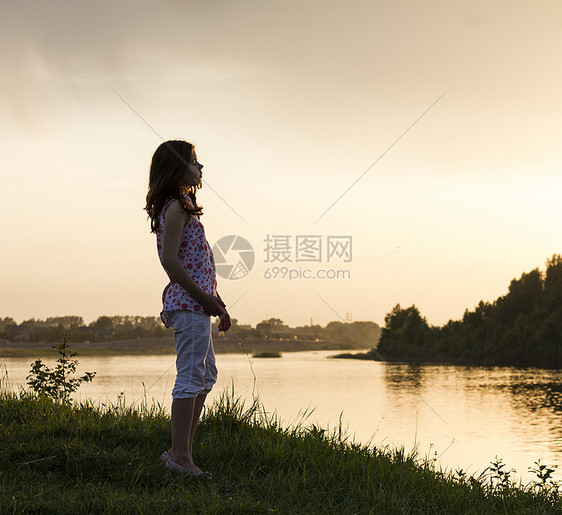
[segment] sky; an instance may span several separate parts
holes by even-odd
[[[158,316],[166,280],[144,210],[151,155],[162,141],[183,138],[195,144],[205,177],[197,199],[204,208],[203,222],[210,246],[229,234],[246,239],[255,251],[255,265],[240,279],[218,278],[219,292],[238,323],[253,324],[274,316],[290,325],[325,324],[333,320],[370,320],[380,324],[398,302],[403,308],[415,304],[431,325],[442,325],[483,301],[492,301],[507,292],[510,281],[535,268],[544,270],[547,258],[561,251],[562,133],[562,4],[554,1],[350,1],[241,1],[86,2],[78,1],[1,3],[0,103],[2,251],[0,255],[0,317],[23,319],[80,314],[88,324],[101,315]],[[351,254],[327,255],[328,240],[337,236],[351,242]],[[267,240],[290,244],[284,262],[268,259]],[[344,277],[304,279],[304,274],[338,274]],[[306,254],[302,241],[322,245]],[[231,250],[224,258],[236,263],[239,251]],[[312,260],[297,262],[297,251]]]

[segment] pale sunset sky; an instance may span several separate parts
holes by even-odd
[[[197,193],[210,246],[223,236],[240,235],[256,250],[256,264],[247,276],[235,281],[218,277],[219,291],[234,318],[253,325],[274,316],[293,326],[349,318],[380,323],[395,304],[416,305],[432,325],[442,325],[483,300],[491,301],[506,293],[510,280],[537,267],[544,271],[546,259],[562,251],[562,144],[562,3],[555,1],[297,1],[4,2],[1,8],[0,153],[2,240],[0,263],[0,316],[24,319],[79,314],[89,323],[101,315],[158,316],[167,278],[157,259],[155,239],[143,210],[151,156],[163,139],[186,139],[195,143],[205,183]],[[320,262],[272,262],[265,262],[266,235],[317,236],[324,246],[329,236],[352,236],[352,261],[328,260],[324,249]],[[263,276],[272,265],[295,270],[346,269],[352,276],[344,279],[267,279]]]

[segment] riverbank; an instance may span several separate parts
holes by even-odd
[[[284,427],[257,402],[246,408],[236,398],[225,394],[205,412],[196,436],[195,461],[214,475],[211,481],[199,480],[167,470],[157,458],[170,444],[170,420],[158,407],[142,405],[135,409],[120,404],[100,407],[88,402],[75,406],[63,405],[28,394],[15,394],[1,390],[0,395],[0,471],[0,513],[50,512],[54,513],[434,513],[562,513],[558,487],[546,480],[544,488],[510,484],[509,477],[492,470],[478,478],[468,477],[462,470],[451,474],[436,469],[434,462],[405,454],[403,449],[393,450],[352,444],[340,429],[331,434],[319,427]]]
[[[538,367],[534,365],[530,365],[526,367],[523,365],[501,362],[496,360],[478,360],[462,358],[451,358],[413,357],[386,357],[382,359],[375,355],[370,351],[365,352],[347,353],[342,353],[332,356],[333,359],[348,359],[394,363],[423,364],[439,364],[448,365],[471,366],[506,367],[531,368],[540,368],[556,370],[560,370],[559,368],[551,367]]]
[[[245,353],[250,354],[268,352],[273,353],[328,350],[355,350],[365,348],[359,343],[346,343],[330,341],[311,341],[256,339],[240,339],[230,338],[226,336],[213,336],[215,352],[219,354],[234,353]],[[92,342],[72,342],[71,349],[81,356],[141,355],[152,355],[175,354],[175,343],[173,337],[169,337],[128,340]],[[0,342],[0,357],[48,357],[53,355],[52,344],[43,342],[38,343],[22,342]]]

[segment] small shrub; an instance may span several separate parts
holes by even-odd
[[[61,344],[52,344],[53,348],[57,349],[60,356],[53,371],[43,363],[40,359],[31,364],[31,370],[26,378],[31,389],[38,394],[49,397],[56,401],[60,401],[64,403],[69,403],[71,394],[76,391],[82,382],[91,382],[96,374],[95,372],[87,372],[84,376],[76,378],[69,378],[70,375],[76,372],[78,361],[74,357],[79,355],[75,352],[67,355],[67,350],[71,340],[69,336],[65,335]]]

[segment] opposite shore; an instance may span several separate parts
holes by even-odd
[[[426,364],[434,364],[468,366],[515,366],[507,363],[502,363],[492,360],[477,360],[468,358],[402,357],[385,357],[381,359],[369,350],[365,350],[365,345],[360,342],[347,342],[323,340],[317,341],[250,338],[243,339],[231,338],[224,336],[214,336],[215,354],[249,354],[286,353],[312,351],[354,351],[352,352],[341,352],[331,357],[335,359],[343,359],[364,360],[393,363]],[[173,336],[94,342],[71,342],[71,352],[77,352],[79,356],[157,355],[175,355],[175,344]],[[39,358],[52,357],[56,354],[52,346],[55,342],[0,342],[0,358]]]
[[[341,353],[331,357],[335,359],[349,359],[393,363],[404,363],[421,365],[424,364],[447,365],[466,366],[501,367],[532,368],[541,368],[559,370],[559,368],[554,366],[550,367],[541,367],[534,365],[519,365],[490,358],[488,359],[481,359],[461,357],[414,357],[410,356],[392,357],[385,357],[382,359],[368,350],[367,352]]]
[[[226,336],[214,336],[214,346],[216,354],[238,353],[249,354],[267,352],[291,352],[328,350],[341,351],[366,349],[362,342],[343,342],[323,340],[315,341],[280,339],[260,339],[248,338],[244,339],[230,338]],[[80,356],[133,355],[152,355],[175,354],[175,344],[173,336],[123,340],[91,342],[72,342],[71,349]],[[43,357],[54,356],[51,342],[0,342],[0,357],[4,358],[31,357]]]
[[[503,363],[490,359],[484,360],[450,357],[385,357],[381,359],[369,350],[365,351],[365,345],[360,342],[348,342],[321,340],[315,341],[280,339],[241,339],[219,336],[214,338],[215,354],[236,354],[261,355],[313,351],[354,351],[352,352],[341,352],[330,357],[337,359],[347,359],[394,363],[449,365],[466,366],[516,366],[509,363]],[[173,336],[158,337],[95,342],[72,342],[71,347],[72,352],[77,352],[79,356],[158,355],[175,355],[175,344]],[[0,358],[41,358],[52,357],[56,354],[52,346],[55,342],[0,342]]]

